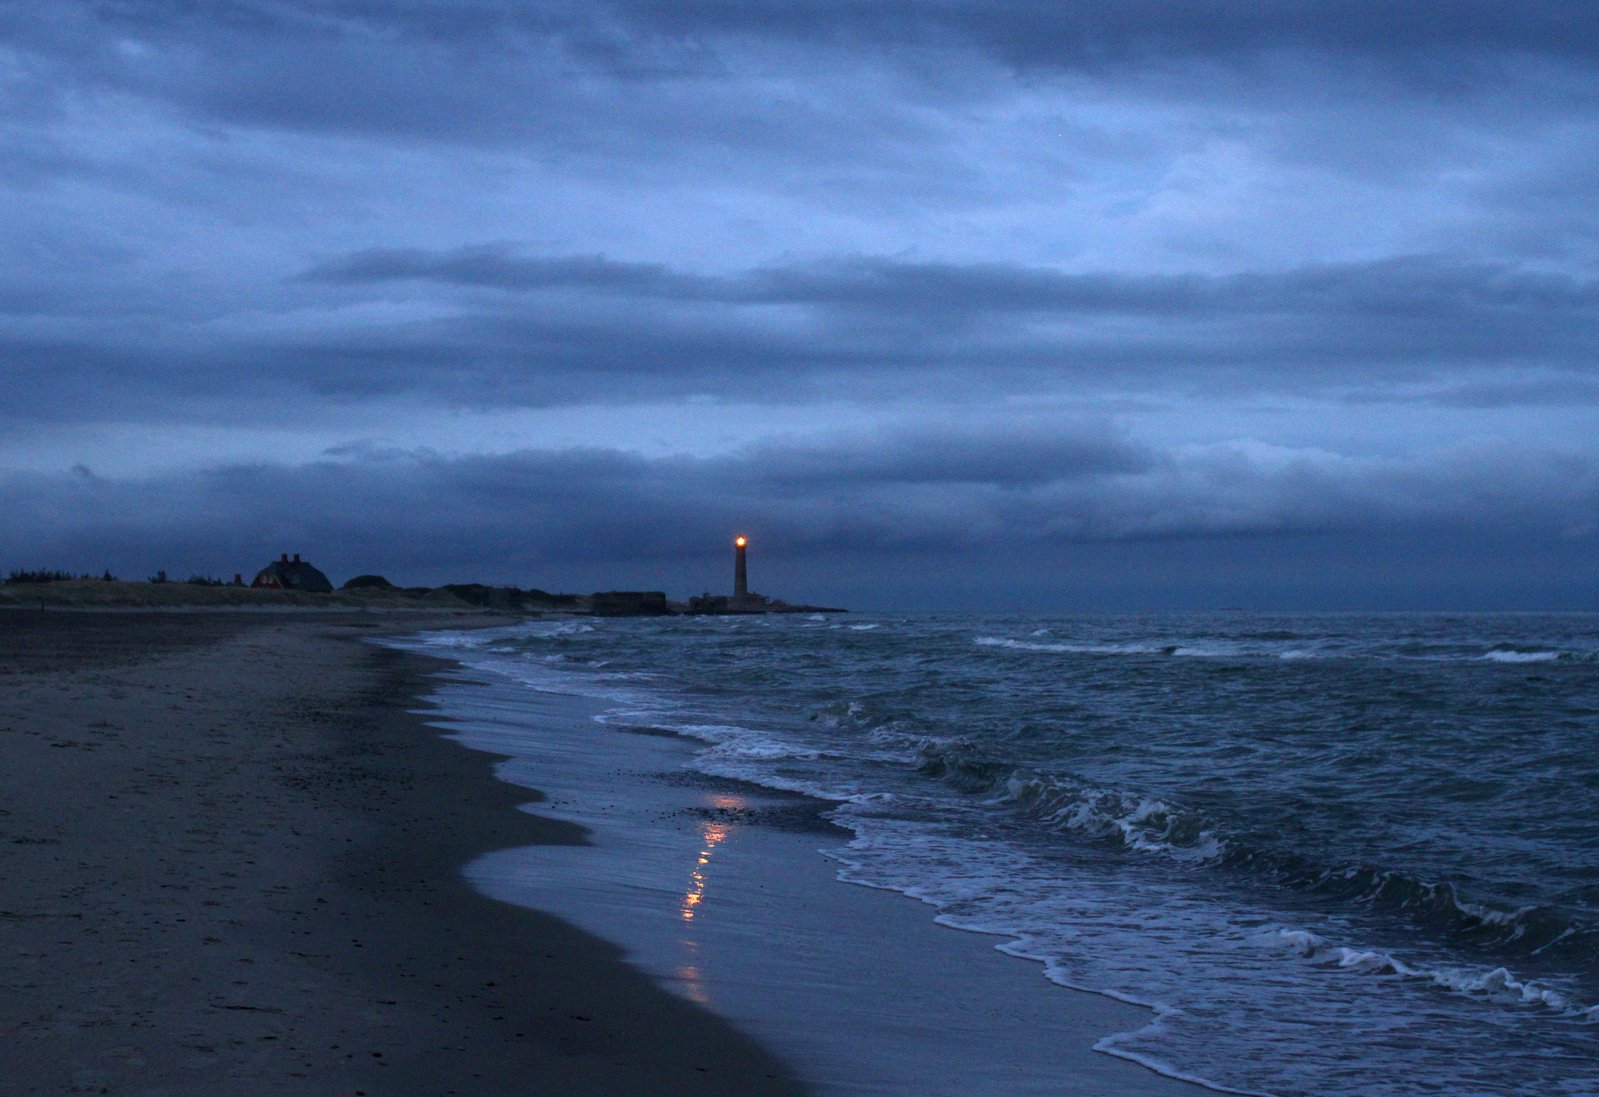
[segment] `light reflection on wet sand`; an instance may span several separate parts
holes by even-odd
[[[1106,999],[1068,993],[1040,978],[1036,968],[994,951],[995,939],[952,931],[934,923],[926,908],[897,894],[841,884],[819,849],[843,844],[837,835],[766,825],[774,809],[793,809],[793,798],[759,789],[739,794],[678,779],[695,746],[663,736],[598,735],[588,713],[569,697],[474,683],[450,691],[451,729],[470,745],[509,757],[501,776],[544,792],[535,813],[579,824],[590,832],[584,844],[519,847],[487,853],[466,869],[469,878],[489,895],[553,914],[621,946],[628,960],[680,995],[731,1020],[791,1061],[824,1097],[961,1097],[998,1093],[1050,1097],[1067,1089],[1084,1097],[1176,1097],[1199,1091],[1090,1050],[1094,1038],[1147,1022],[1147,1012]]]
[[[716,848],[731,835],[733,829],[725,822],[707,819],[701,823],[701,846],[689,876],[689,882],[680,899],[679,914],[685,932],[679,941],[690,958],[676,968],[673,975],[682,983],[681,991],[690,999],[702,1005],[710,1005],[710,997],[701,971],[695,960],[699,951],[699,943],[693,932],[693,923],[706,897],[708,868]],[[747,806],[741,797],[718,795],[711,798],[711,806],[726,811],[739,809]]]

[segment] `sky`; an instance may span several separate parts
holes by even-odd
[[[0,0],[0,568],[246,576],[282,552],[301,552],[336,581],[376,571],[403,585],[472,580],[554,590],[665,589],[673,598],[731,586],[731,537],[750,536],[750,587],[772,596],[882,610],[1599,609],[1599,5],[1533,0],[1247,2],[1243,0],[455,0]]]

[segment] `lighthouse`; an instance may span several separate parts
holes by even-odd
[[[846,612],[840,609],[788,603],[782,600],[750,592],[747,571],[747,556],[748,538],[742,534],[733,538],[734,552],[734,582],[732,595],[714,595],[709,592],[690,598],[686,606],[677,611],[693,614],[748,614]]]

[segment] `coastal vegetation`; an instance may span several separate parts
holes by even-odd
[[[556,594],[542,589],[472,583],[451,583],[436,587],[399,587],[377,577],[362,577],[364,582],[351,581],[342,588],[328,593],[288,589],[262,589],[197,573],[184,581],[172,580],[163,569],[145,580],[123,581],[107,572],[100,577],[63,569],[13,569],[0,584],[0,606],[111,607],[146,608],[298,606],[307,608],[476,610],[528,615],[592,613],[598,597],[602,612],[617,614],[616,600],[605,595]],[[657,595],[664,607],[665,595]]]
[[[96,577],[85,573],[79,574],[59,569],[44,569],[32,570],[12,569],[7,575],[4,581],[6,585],[31,584],[74,581],[94,581]],[[98,580],[112,583],[117,579],[107,570]]]

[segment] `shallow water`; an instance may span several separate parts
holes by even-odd
[[[792,1065],[818,1097],[1057,1097],[1066,1088],[1076,1097],[1179,1097],[1192,1091],[1128,1063],[1091,1053],[1093,1036],[1143,1024],[1148,1011],[1049,987],[1032,968],[995,952],[996,939],[936,927],[926,908],[891,892],[843,886],[820,851],[841,846],[847,835],[819,819],[820,801],[687,771],[696,745],[676,736],[626,734],[593,722],[585,699],[531,690],[516,681],[463,674],[454,675],[429,698],[431,720],[467,745],[509,757],[495,767],[501,779],[543,792],[533,811],[580,825],[589,833],[582,846],[543,845],[496,850],[473,861],[464,872],[478,889],[495,898],[554,914],[621,947],[628,961],[669,989],[729,1020]]]
[[[1012,935],[1011,951],[1037,961],[1051,980],[1155,1006],[1155,1023],[1107,1038],[1100,1049],[1221,1088],[1276,1094],[1599,1093],[1599,618],[1588,615],[1220,615],[1039,618],[769,617],[539,622],[487,633],[433,635],[426,644],[509,679],[603,697],[614,726],[664,729],[701,741],[698,769],[844,801],[834,817],[857,836],[839,856],[841,878],[926,899],[947,925]]]

